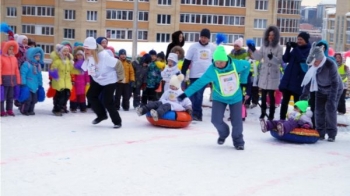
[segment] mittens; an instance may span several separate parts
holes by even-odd
[[[273,57],[273,56],[272,52],[269,52],[271,53],[266,56],[271,60]]]
[[[56,69],[52,69],[54,70],[49,70],[49,76],[56,80],[60,78],[59,77],[58,70]]]

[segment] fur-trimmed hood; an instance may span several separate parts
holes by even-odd
[[[19,51],[19,46],[17,42],[13,40],[9,40],[11,41],[2,42],[1,47],[2,55],[7,55],[9,47],[12,46],[14,47],[14,51],[13,49],[15,56]]]
[[[265,47],[268,47],[270,44],[272,47],[276,47],[278,45],[280,38],[280,32],[278,28],[279,27],[274,26],[270,26],[265,30],[264,35],[264,43]],[[274,33],[274,39],[271,44],[268,39],[269,33],[270,32],[273,31]]]
[[[76,55],[79,50],[80,50],[84,52],[84,47],[80,46],[77,47],[76,46],[73,52],[73,53],[74,59]]]
[[[182,42],[179,41],[179,37],[181,33],[183,36],[183,32],[181,31],[177,31],[173,33],[172,36],[172,43],[176,45],[174,46],[182,46],[180,47],[184,46],[185,42],[185,38],[184,36]]]
[[[33,48],[29,48],[26,53],[26,57],[29,62],[36,62],[35,57],[34,59],[35,54],[40,53],[41,57],[40,55],[40,63],[43,63],[44,56],[44,52],[41,47],[35,47]]]
[[[184,59],[184,49],[180,46],[175,46],[171,49],[171,53],[174,53],[179,52],[178,59]]]

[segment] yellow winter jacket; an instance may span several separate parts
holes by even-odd
[[[74,68],[72,59],[73,59],[72,55],[70,53],[70,58],[66,58],[65,60],[61,60],[61,59],[55,51],[53,51],[50,55],[52,62],[50,69],[51,71],[57,69],[59,78],[57,80],[53,79],[52,80],[52,88],[56,90],[60,91],[64,89],[68,89],[70,90],[72,89],[72,85],[71,74],[80,74],[80,71]]]
[[[124,70],[124,79],[120,82],[124,83],[128,83],[132,81],[133,83],[135,80],[135,75],[133,67],[130,61],[128,60],[119,60],[122,62]]]

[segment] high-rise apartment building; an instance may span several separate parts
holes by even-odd
[[[201,0],[138,0],[138,16],[134,19],[133,12],[134,0],[15,0],[2,0],[1,21],[5,21],[12,26],[15,32],[19,34],[24,34],[33,39],[44,48],[45,53],[50,53],[56,43],[66,40],[73,42],[82,41],[88,36],[104,36],[114,41],[132,41],[133,20],[138,20],[138,30],[137,37],[138,41],[159,42],[170,42],[172,33],[180,29],[184,32],[187,42],[194,42],[198,40],[200,29],[205,28],[211,29],[213,41],[217,32],[227,33],[230,43],[239,37],[252,38],[257,42],[257,46],[261,46],[264,29],[270,24],[277,25],[281,31],[281,45],[290,39],[295,39],[299,30],[301,0]]]
[[[330,46],[336,51],[346,51],[350,50],[350,0],[337,0],[337,8],[328,8],[325,13],[323,21],[322,37],[328,41]]]

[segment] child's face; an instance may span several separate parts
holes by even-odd
[[[172,85],[169,86],[171,90],[178,90],[178,88]]]
[[[146,67],[149,65],[147,63],[143,63],[143,66]]]
[[[90,49],[84,48],[85,57],[86,56],[91,56],[92,54],[92,50]]]
[[[14,55],[14,47],[12,46],[10,46],[7,52],[9,56],[10,55]]]
[[[108,41],[104,39],[104,40],[101,41],[101,46],[104,48],[106,48],[108,43]]]
[[[161,61],[163,60],[159,57],[157,57],[157,61]]]
[[[83,60],[84,58],[82,54],[77,54],[76,56],[77,60]]]
[[[168,61],[168,65],[169,67],[173,67],[175,63],[173,62],[175,61],[169,60]]]
[[[157,56],[155,55],[151,55],[152,61],[156,61],[157,60]]]
[[[64,57],[68,57],[69,53],[69,49],[68,48],[64,48],[62,52],[62,54]]]
[[[33,58],[37,61],[41,60],[40,59],[40,56],[38,55],[37,55]]]
[[[299,109],[300,108],[294,107],[294,111],[301,113]]]
[[[28,39],[23,39],[22,42],[22,44],[26,46],[28,43]]]

